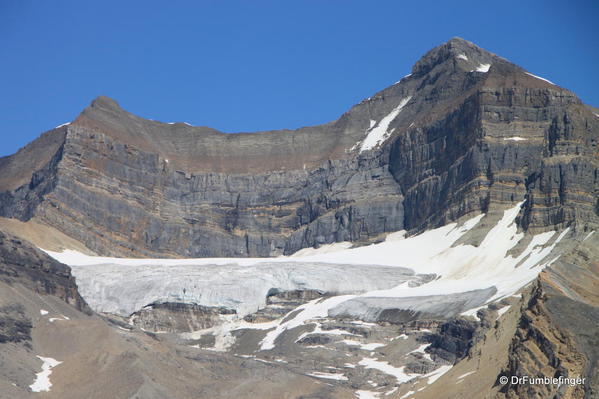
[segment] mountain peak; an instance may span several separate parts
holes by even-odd
[[[100,95],[92,101],[90,107],[95,108],[103,108],[122,109],[117,101],[107,96],[101,95]]]
[[[421,76],[429,72],[441,64],[451,63],[452,67],[469,71],[476,70],[482,66],[486,66],[487,71],[489,66],[498,61],[505,62],[505,60],[471,42],[459,37],[454,37],[448,41],[434,48],[425,54],[414,66],[412,72],[413,76]]]

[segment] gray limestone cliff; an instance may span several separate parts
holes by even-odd
[[[225,134],[210,128],[157,122],[133,116],[108,97],[98,97],[73,123],[49,131],[14,155],[0,159],[0,216],[25,220],[35,218],[84,243],[90,249],[102,255],[179,257],[272,256],[292,253],[300,249],[339,241],[373,242],[386,233],[404,229],[414,233],[458,218],[528,199],[518,222],[525,229],[543,230],[573,226],[582,230],[599,225],[599,159],[597,149],[599,118],[571,92],[530,74],[525,70],[458,37],[428,52],[401,81],[360,103],[331,123],[294,130]],[[377,145],[366,145],[375,133],[383,134]]]

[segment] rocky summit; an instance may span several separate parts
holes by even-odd
[[[0,398],[34,397],[39,390],[48,398],[455,398],[599,398],[599,214],[599,113],[571,92],[459,37],[428,51],[400,81],[356,105],[332,122],[300,129],[232,134],[181,122],[160,122],[132,115],[111,98],[100,96],[73,121],[48,131],[16,153],[0,159]],[[517,377],[585,379],[573,384],[524,384]]]

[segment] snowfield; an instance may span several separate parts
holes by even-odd
[[[548,232],[532,236],[525,248],[516,255],[508,254],[524,237],[514,222],[521,208],[522,203],[504,212],[503,216],[486,234],[479,246],[455,243],[478,224],[485,215],[477,216],[460,225],[454,223],[405,239],[405,232],[389,234],[384,242],[351,249],[347,243],[334,244],[318,249],[305,249],[293,256],[275,258],[161,259],[124,259],[87,256],[73,251],[47,253],[71,267],[84,298],[95,311],[115,313],[126,316],[150,304],[158,302],[181,302],[212,306],[222,306],[236,310],[238,317],[216,328],[224,340],[234,329],[247,328],[270,329],[261,343],[262,351],[274,348],[278,337],[287,330],[303,325],[316,323],[318,319],[333,316],[346,316],[365,321],[375,321],[384,309],[399,309],[449,315],[465,314],[496,300],[513,295],[537,276],[541,270],[558,258],[551,255],[552,250],[568,232]],[[262,326],[258,323],[246,323],[237,319],[264,307],[268,292],[296,290],[311,289],[334,294],[330,298],[308,302],[294,310],[294,315]]]

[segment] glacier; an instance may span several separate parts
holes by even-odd
[[[478,246],[459,242],[462,237],[480,223],[486,215],[478,215],[461,224],[453,223],[409,237],[403,232],[389,234],[384,242],[355,248],[347,243],[337,243],[317,249],[305,249],[293,255],[274,258],[142,259],[126,259],[90,256],[73,251],[46,252],[56,259],[71,266],[82,295],[94,310],[126,316],[148,305],[159,302],[179,302],[231,308],[236,311],[236,320],[229,320],[214,333],[226,336],[234,329],[255,328],[269,330],[261,343],[262,351],[275,348],[277,338],[287,330],[328,317],[348,317],[371,322],[377,322],[385,309],[400,309],[450,317],[480,308],[490,303],[512,295],[529,283],[547,266],[557,259],[550,253],[569,231],[541,233],[528,238],[528,244],[516,255],[510,252],[524,239],[524,233],[518,231],[515,221],[523,202],[503,212],[501,219],[489,229]],[[285,317],[267,325],[239,322],[242,317],[265,306],[267,296],[275,291],[316,290],[333,296],[303,304]]]

